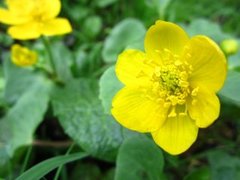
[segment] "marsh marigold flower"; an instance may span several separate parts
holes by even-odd
[[[179,154],[187,150],[196,140],[199,128],[204,128],[210,125],[218,118],[220,109],[220,103],[216,93],[223,85],[226,75],[226,60],[221,50],[212,40],[205,36],[199,35],[189,38],[182,28],[175,24],[163,21],[157,21],[156,24],[150,27],[146,34],[144,45],[145,47],[145,52],[131,49],[125,51],[119,55],[116,65],[116,74],[119,80],[125,85],[116,95],[113,99],[111,112],[118,122],[129,129],[141,132],[150,132],[155,142],[166,151],[172,154]]]
[[[42,35],[50,36],[63,34],[68,33],[72,31],[71,26],[68,20],[64,18],[56,18],[60,11],[61,7],[60,0],[5,0],[8,9],[0,8],[0,22],[11,25],[8,30],[11,37],[22,40],[33,39],[39,38]]]
[[[38,57],[36,52],[29,49],[25,47],[21,46],[17,44],[14,44],[11,48],[11,58],[12,62],[18,66],[24,67],[33,65],[37,63],[37,59]]]

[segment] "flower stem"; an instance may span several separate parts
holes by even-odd
[[[30,145],[27,150],[27,153],[24,160],[23,165],[21,169],[20,175],[21,174],[26,170],[27,165],[29,161],[32,150],[32,146]]]
[[[36,140],[34,140],[32,144],[34,146],[48,147],[53,148],[65,148],[70,146],[73,142],[71,141],[56,141],[58,142],[52,141]]]
[[[54,74],[57,75],[57,70],[55,65],[54,60],[51,49],[50,42],[48,38],[49,37],[42,36],[41,38],[46,50],[48,54],[49,61],[52,68]]]
[[[63,167],[63,165],[61,166],[59,166],[55,175],[54,180],[58,180],[58,178]],[[72,150],[75,145],[75,143],[72,143],[72,144],[67,151],[65,155],[68,155]]]

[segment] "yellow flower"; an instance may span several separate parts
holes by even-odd
[[[141,132],[150,132],[155,142],[166,151],[174,155],[179,154],[187,150],[196,140],[199,128],[205,128],[211,124],[218,118],[220,109],[220,103],[216,93],[223,85],[226,75],[226,60],[221,50],[212,40],[205,36],[199,35],[189,38],[182,28],[173,23],[162,21],[157,21],[156,24],[150,27],[146,34],[144,45],[145,45],[145,52],[134,50],[125,50],[118,58],[116,66],[116,73],[118,78],[125,86],[116,95],[113,100],[111,112],[118,122],[129,129]]]
[[[0,8],[0,22],[11,25],[8,30],[11,37],[22,40],[33,39],[39,38],[42,35],[50,36],[63,34],[68,33],[72,31],[71,25],[70,25],[68,20],[64,18],[56,18],[60,11],[61,7],[60,0],[5,0],[8,9]]]
[[[33,65],[37,63],[37,59],[38,57],[36,52],[34,51],[32,51],[25,47],[21,46],[17,44],[14,44],[11,48],[11,58],[12,62],[18,66],[25,67],[25,66],[29,66]]]
[[[238,49],[238,42],[234,39],[225,39],[225,40],[221,42],[221,46],[224,52],[228,55],[234,54],[237,53]]]

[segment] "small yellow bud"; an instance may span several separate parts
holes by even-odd
[[[227,40],[223,40],[221,43],[221,46],[223,50],[226,54],[227,55],[229,55],[237,53],[238,49],[238,42],[234,39],[225,39]]]
[[[18,66],[24,67],[33,65],[37,63],[38,56],[36,52],[29,49],[20,45],[16,44],[14,44],[11,48],[11,59],[14,64]]]

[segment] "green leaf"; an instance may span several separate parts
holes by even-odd
[[[106,63],[114,63],[117,59],[118,54],[120,53],[126,48],[130,46],[132,48],[139,48],[143,49],[143,39],[146,32],[146,30],[143,24],[138,20],[129,18],[122,21],[115,26],[108,37],[107,38],[104,43],[104,46],[102,54],[103,58]]]
[[[228,71],[227,78],[225,82],[224,86],[220,92],[219,91],[220,96],[224,97],[225,98],[235,104],[240,105],[240,73],[235,71]]]
[[[100,100],[98,98],[98,83],[96,80],[80,79],[69,82],[64,89],[57,89],[54,93],[53,102],[53,106],[54,114],[59,118],[60,122],[64,129],[67,134],[79,145],[87,152],[94,156],[107,160],[114,160],[118,149],[123,139],[122,135],[121,128],[111,116],[104,114],[103,108],[102,108]]]
[[[0,32],[0,42],[1,46],[3,46],[7,47],[11,46],[12,42],[13,44],[13,39],[7,34],[3,32]]]
[[[158,10],[155,5],[151,4],[153,3],[148,3],[147,0],[132,0],[121,4],[124,5],[124,17],[133,17],[138,19],[147,27],[149,27],[154,24],[157,19],[159,19],[159,14]],[[130,30],[133,27],[129,27]],[[140,44],[142,43],[141,41]],[[150,1],[152,0],[148,0]],[[121,7],[120,5],[119,7]],[[124,35],[123,37],[125,37]],[[143,47],[143,44],[142,45]]]
[[[223,40],[231,37],[230,35],[222,32],[220,25],[214,22],[208,21],[210,20],[202,19],[197,19],[193,21],[192,21],[188,27],[184,28],[189,34],[190,36],[199,35],[197,34],[202,34],[210,37],[216,41],[217,42],[221,42]]]
[[[95,43],[90,46],[86,49],[85,47],[79,47],[75,52],[75,62],[73,66],[72,67],[72,71],[75,77],[91,77],[95,76],[96,78],[96,74],[99,74],[99,67],[102,66],[101,51],[102,53],[102,42],[98,42],[100,43]]]
[[[164,162],[162,151],[154,144],[154,142],[145,136],[142,135],[141,137],[135,137],[127,139],[122,145],[119,150],[119,153],[117,159],[117,166],[115,179],[118,180],[142,180],[146,179],[151,180],[161,179]]]
[[[232,156],[231,156],[225,152],[218,150],[219,151],[215,150],[217,151],[213,151],[208,154],[208,159],[210,163],[211,166],[212,180],[235,180],[240,179],[240,158]]]
[[[60,166],[73,161],[81,159],[87,156],[89,154],[81,152],[79,153],[78,153],[67,155],[60,156],[49,159],[42,162],[34,166],[30,169],[25,172],[19,177],[15,180],[35,180],[39,179],[43,177],[54,169]]]
[[[52,86],[51,82],[48,81],[42,77],[39,77],[33,85],[29,87],[28,91],[25,91],[22,95],[14,105],[7,113],[5,117],[0,121],[0,164],[4,164],[13,154],[17,148],[21,146],[31,144],[33,138],[33,134],[35,130],[40,123],[43,119],[46,110],[47,110],[49,98],[50,90]]]
[[[61,42],[57,41],[59,42],[52,43],[52,50],[54,62],[57,70],[57,74],[60,80],[62,80],[66,82],[72,79],[72,75],[70,69],[71,64],[73,63],[73,59],[72,55],[65,45]]]
[[[148,5],[155,7],[157,11],[159,14],[160,18],[164,19],[162,18],[164,18],[166,9],[169,4],[170,4],[171,0],[145,0]]]
[[[54,41],[54,39],[50,39],[46,37],[43,37],[45,38],[41,41],[37,42],[36,43],[34,48],[38,51],[39,57],[39,62],[45,66],[46,66],[47,62],[49,64],[48,69],[52,69],[51,65],[50,67],[49,57],[44,44],[49,45],[50,47],[53,59],[56,69],[56,73],[59,80],[66,82],[72,79],[72,74],[70,68],[73,63],[73,57],[70,51],[64,43],[58,40]]]
[[[118,1],[119,0],[96,0],[96,5],[102,8],[103,8],[114,3]]]
[[[211,172],[209,167],[207,166],[203,166],[205,167],[201,167],[195,170],[194,170],[183,179],[185,180],[211,180]]]
[[[39,74],[34,73],[32,68],[22,68],[18,67],[12,63],[10,59],[9,54],[5,54],[3,64],[5,80],[6,83],[4,91],[4,96],[5,100],[9,103],[13,103],[17,101],[20,96],[27,90],[28,90],[31,85],[35,83],[36,80],[39,76]]]
[[[91,10],[92,11],[88,6],[84,6],[79,3],[70,3],[66,1],[65,3],[66,4],[62,6],[63,10],[68,13],[69,19],[72,19],[70,20],[76,23],[82,22],[85,18],[87,18],[88,15],[91,14]]]
[[[233,70],[235,69],[239,71],[240,69],[240,51],[236,52],[238,53],[229,56],[228,59],[228,68],[229,70]],[[238,42],[240,45],[240,40]]]
[[[123,86],[123,85],[117,78],[115,72],[115,67],[113,66],[109,68],[108,68],[101,77],[99,85],[100,85],[100,93],[99,98],[101,99],[103,107],[104,107],[105,112],[109,114],[111,113],[110,111],[111,109],[112,99],[115,95]]]
[[[83,24],[83,25],[82,29],[83,27],[84,35],[85,33],[88,37],[93,38],[99,34],[102,28],[102,19],[98,16],[91,16],[87,18],[86,19]]]

